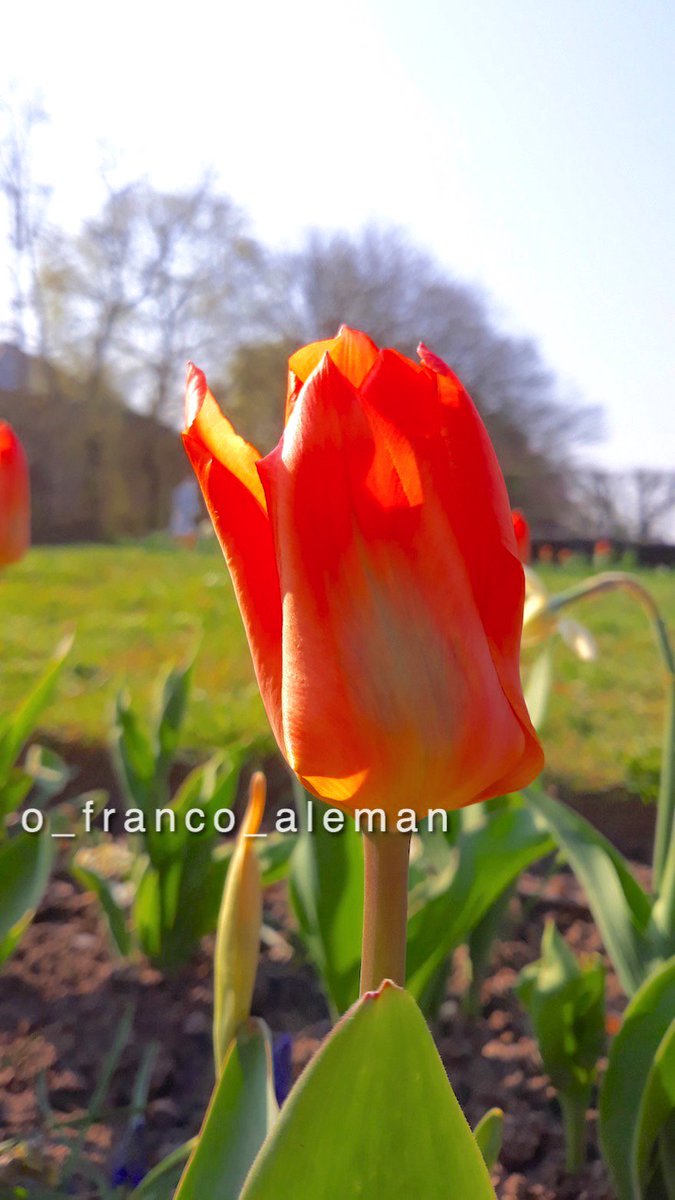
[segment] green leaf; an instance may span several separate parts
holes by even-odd
[[[246,1181],[240,1200],[276,1200],[288,1196],[325,1200],[384,1197],[388,1200],[407,1200],[417,1196],[432,1200],[495,1200],[484,1160],[454,1095],[426,1024],[411,995],[387,982],[378,992],[366,994],[336,1026],[291,1092]]]
[[[552,922],[548,920],[542,940],[542,958],[521,971],[516,990],[529,1012],[545,1070],[557,1090],[564,1120],[567,1167],[571,1173],[583,1165],[586,1146],[586,1114],[597,1072],[598,1060],[605,1048],[605,972],[602,963],[596,958],[580,963]]]
[[[161,686],[158,714],[153,732],[158,773],[166,771],[175,755],[188,702],[193,664],[193,659],[184,666],[170,668]]]
[[[604,1156],[613,1176],[619,1200],[642,1200],[636,1184],[636,1158],[643,1097],[657,1053],[672,1024],[675,1011],[675,956],[651,976],[637,992],[626,1010],[622,1027],[612,1044],[608,1065],[600,1095],[600,1137]]]
[[[471,973],[471,978],[466,1003],[468,1011],[476,1016],[480,1011],[480,996],[483,983],[487,976],[494,945],[506,924],[510,903],[516,892],[516,884],[512,882],[498,897],[468,936],[468,945]]]
[[[105,914],[112,939],[119,953],[123,956],[127,956],[131,948],[131,941],[124,913],[115,900],[108,882],[94,871],[87,867],[76,865],[71,865],[70,870],[71,875],[85,890],[93,892],[96,896]]]
[[[407,987],[427,1012],[430,999],[437,993],[437,976],[443,971],[449,954],[466,939],[502,893],[528,865],[550,851],[552,843],[543,823],[516,798],[508,798],[487,819],[483,825],[460,834],[452,855],[447,878],[436,882],[436,895],[414,911],[414,894],[412,911],[408,926],[408,964]]]
[[[487,1167],[490,1171],[496,1166],[501,1150],[503,1141],[504,1121],[504,1112],[498,1108],[492,1108],[483,1116],[473,1131],[477,1143]]]
[[[128,1200],[172,1200],[178,1183],[188,1158],[195,1148],[197,1143],[197,1138],[193,1138],[177,1147],[149,1172],[135,1190],[131,1194]]]
[[[155,757],[149,737],[143,729],[126,691],[121,691],[116,700],[111,741],[114,761],[123,791],[130,806],[139,808],[147,815],[154,809],[155,775]]]
[[[358,997],[363,911],[363,854],[360,835],[348,813],[341,833],[328,832],[323,825],[323,806],[298,787],[296,791],[296,805],[301,830],[292,856],[290,875],[290,894],[302,937],[321,975],[334,1013],[343,1013]],[[307,803],[310,799],[314,807],[314,831],[309,833]]]
[[[0,794],[23,745],[33,731],[40,715],[50,702],[56,689],[57,684],[72,645],[72,638],[66,638],[58,646],[51,662],[34,687],[13,715],[6,719],[0,734]]]
[[[531,1018],[545,1069],[556,1089],[587,1099],[596,1073],[597,1063],[605,1044],[605,971],[600,961],[594,958],[581,965],[553,922],[549,920],[544,930],[541,959],[527,966],[520,974],[516,989]]]
[[[0,841],[4,836],[5,832],[3,824],[4,818],[17,810],[28,794],[33,785],[33,779],[26,771],[18,767],[11,767],[0,789]]]
[[[523,791],[529,807],[545,821],[553,837],[585,890],[589,905],[624,990],[631,996],[647,976],[657,953],[647,934],[651,916],[651,901],[636,881],[624,859],[588,821],[538,788],[532,787]]]
[[[276,1107],[272,1092],[272,1068],[268,1034],[261,1022],[253,1020],[242,1027],[233,1042],[212,1098],[198,1139],[175,1196],[176,1200],[238,1200],[245,1177],[276,1116]]]
[[[553,639],[550,637],[534,662],[528,673],[524,689],[526,704],[533,724],[537,730],[541,729],[545,721],[553,680]]]
[[[12,953],[36,909],[46,888],[53,858],[53,846],[48,831],[37,834],[23,833],[11,839],[0,848],[0,964]]]
[[[637,1124],[634,1161],[634,1183],[640,1189],[649,1178],[652,1154],[656,1147],[658,1138],[667,1128],[671,1137],[673,1132],[673,1115],[675,1111],[675,1015],[658,1048],[646,1082],[640,1105]],[[675,1175],[671,1175],[667,1182],[668,1196],[674,1195]],[[657,1163],[657,1169],[663,1169],[663,1163]]]

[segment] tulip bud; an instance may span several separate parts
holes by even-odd
[[[262,910],[261,874],[254,843],[264,812],[266,793],[266,781],[263,773],[256,771],[250,782],[248,806],[228,871],[219,915],[214,962],[214,1026],[213,1035],[216,1075],[220,1073],[230,1044],[238,1029],[249,1016],[258,959]]]
[[[10,425],[0,421],[0,567],[19,561],[27,552],[30,542],[30,496],[27,460],[20,442]]]

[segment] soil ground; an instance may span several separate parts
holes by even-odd
[[[15,1160],[0,1167],[0,1196],[2,1200],[19,1174],[26,1181],[26,1157],[34,1174],[46,1180],[66,1153],[52,1132],[46,1131],[42,1114],[46,1098],[66,1130],[86,1112],[105,1055],[130,1003],[134,1008],[133,1029],[106,1096],[106,1115],[88,1133],[85,1153],[108,1172],[119,1151],[128,1106],[144,1049],[155,1038],[160,1044],[152,1076],[144,1143],[137,1151],[149,1166],[197,1131],[211,1091],[211,944],[208,939],[192,964],[171,980],[144,963],[124,964],[113,956],[95,899],[78,891],[68,876],[56,874],[33,924],[0,978],[0,1140],[18,1135],[31,1141],[21,1171]],[[446,997],[433,1032],[455,1090],[472,1126],[490,1106],[502,1106],[506,1115],[504,1147],[495,1178],[499,1200],[613,1200],[613,1192],[598,1153],[595,1108],[589,1110],[587,1167],[574,1178],[565,1174],[562,1130],[556,1101],[512,986],[520,968],[538,956],[543,922],[551,914],[577,952],[603,952],[577,881],[565,870],[548,878],[525,872],[481,993],[482,1016],[473,1020],[464,1013],[465,973],[461,951],[456,954]],[[293,1071],[299,1073],[329,1029],[328,1013],[315,976],[298,949],[282,883],[266,892],[265,921],[280,932],[263,950],[253,1006],[275,1032],[293,1034]],[[608,963],[607,991],[610,1021],[619,1015],[625,1002]],[[65,1192],[53,1181],[51,1195],[97,1196],[91,1186],[76,1178]],[[647,869],[636,864],[635,870],[643,879]]]

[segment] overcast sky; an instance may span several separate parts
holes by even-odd
[[[276,244],[294,243],[307,225],[357,227],[371,217],[401,224],[458,275],[488,289],[498,319],[509,329],[532,334],[564,382],[606,409],[608,437],[592,456],[606,465],[675,466],[675,6],[671,0],[390,0],[218,3],[196,0],[175,7],[152,0],[118,0],[116,6],[23,0],[3,16],[0,79],[15,80],[20,96],[41,92],[52,122],[39,136],[39,169],[54,186],[52,217],[73,229],[100,201],[100,162],[114,160],[117,179],[145,174],[158,187],[190,186],[212,164],[223,189],[247,210],[258,235]]]

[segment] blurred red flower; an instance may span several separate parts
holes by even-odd
[[[522,563],[526,564],[530,561],[531,553],[531,541],[529,524],[523,514],[520,510],[512,510],[512,517],[514,532],[519,555]]]
[[[0,567],[16,562],[24,556],[30,546],[30,492],[27,460],[20,441],[9,424],[0,420]]]

